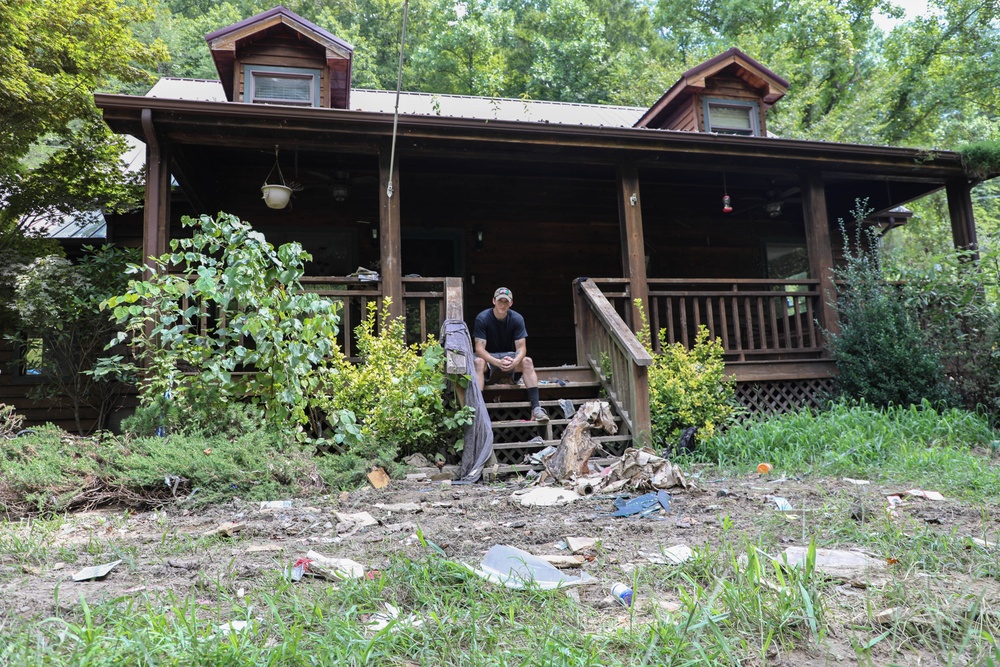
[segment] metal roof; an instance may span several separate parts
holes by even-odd
[[[400,115],[433,116],[441,117],[603,127],[631,127],[647,109],[642,107],[584,104],[523,99],[467,96],[410,92],[401,92],[399,99]],[[145,96],[150,97],[184,100],[227,101],[221,82],[216,80],[165,78],[160,79]],[[350,98],[352,110],[366,112],[393,113],[396,103],[395,91],[352,89]]]

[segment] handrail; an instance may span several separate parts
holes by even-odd
[[[655,278],[648,280],[648,312],[652,350],[659,352],[663,340],[668,344],[679,343],[688,348],[692,345],[701,326],[706,327],[712,339],[718,339],[724,348],[727,362],[742,362],[757,359],[806,360],[821,357],[824,353],[822,333],[815,320],[824,297],[819,288],[820,281],[815,279],[707,278]],[[596,282],[616,309],[627,317],[629,312],[628,295],[618,281],[597,278]]]
[[[598,377],[609,399],[613,404],[634,442],[640,438],[649,438],[651,431],[649,396],[648,368],[653,362],[652,356],[628,327],[595,283],[587,278],[578,278],[574,283],[574,311],[576,327],[578,365],[589,366]]]

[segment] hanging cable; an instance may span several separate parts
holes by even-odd
[[[393,181],[395,149],[396,144],[399,110],[399,103],[404,59],[408,12],[408,0],[404,0],[403,16],[397,82],[395,105],[392,132],[388,181],[386,191],[387,197],[391,199],[394,192]]]

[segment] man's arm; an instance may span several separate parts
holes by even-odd
[[[479,338],[475,338],[474,343],[474,350],[476,355],[488,363],[499,367],[500,365],[499,361],[491,356],[491,355],[486,349],[486,339]]]
[[[512,365],[516,366],[522,362],[526,355],[526,338],[520,338],[515,341],[515,357],[513,358]]]

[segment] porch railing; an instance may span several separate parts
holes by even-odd
[[[590,367],[598,376],[604,389],[634,441],[645,433],[647,438],[651,432],[649,401],[648,368],[653,359],[595,283],[586,277],[574,281],[574,310],[578,364]]]
[[[368,280],[356,277],[334,276],[307,276],[300,279],[304,290],[341,302],[338,342],[345,354],[354,361],[358,358],[357,340],[355,329],[366,317],[369,304],[374,302],[377,310],[381,314],[383,296],[381,280]],[[438,278],[404,277],[402,281],[406,336],[407,344],[425,341],[429,333],[437,334],[446,314],[446,291],[451,297],[451,306],[461,318],[462,291],[460,278]],[[215,326],[223,325],[216,314],[201,308],[198,312],[196,325],[202,334]],[[181,309],[191,305],[186,296]]]
[[[649,279],[649,320],[654,349],[659,353],[661,345],[657,331],[665,330],[666,344],[680,343],[689,348],[694,342],[699,326],[704,325],[712,338],[720,340],[726,352],[726,360],[732,362],[819,358],[824,350],[822,332],[816,322],[822,299],[818,280],[716,279]],[[597,283],[619,313],[630,320],[628,283],[627,279],[596,279]]]

